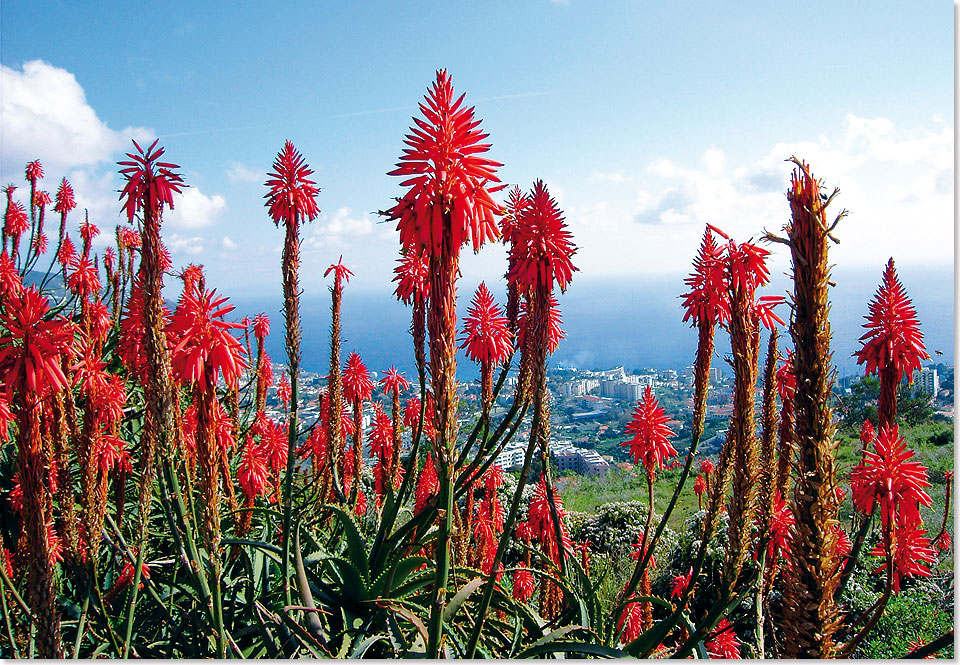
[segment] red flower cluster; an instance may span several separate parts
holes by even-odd
[[[881,520],[885,528],[894,522],[900,525],[912,526],[920,523],[919,505],[931,506],[932,501],[923,488],[930,487],[926,467],[916,462],[907,462],[915,453],[907,449],[905,440],[899,436],[898,428],[895,424],[892,428],[884,427],[874,442],[876,452],[866,451],[862,462],[851,471],[851,479],[854,506],[863,513],[871,514],[876,500],[880,504]]]
[[[385,376],[378,383],[390,394],[398,394],[403,391],[409,389],[410,384],[402,374],[393,365],[385,372]]]
[[[572,242],[572,236],[556,203],[541,180],[537,180],[528,198],[527,204],[522,206],[510,230],[511,249],[510,254],[511,269],[507,276],[508,281],[516,283],[521,288],[536,288],[541,285],[551,289],[554,279],[564,292],[572,278],[572,273],[577,270],[571,259],[576,250]]]
[[[254,444],[252,437],[248,436],[240,462],[237,468],[237,479],[248,500],[252,500],[256,497],[264,494],[269,481],[266,457],[262,448]]]
[[[409,147],[404,150],[396,169],[388,174],[409,178],[400,185],[409,189],[390,212],[390,218],[398,221],[401,242],[407,252],[416,253],[421,246],[429,253],[439,252],[444,235],[450,233],[452,247],[457,248],[470,240],[476,252],[485,241],[500,237],[494,217],[499,214],[499,207],[492,199],[486,184],[498,181],[495,171],[501,164],[480,156],[489,150],[490,145],[481,142],[488,137],[479,128],[480,121],[474,119],[474,108],[463,106],[464,95],[454,100],[453,86],[446,70],[440,70],[420,109],[425,119],[414,118],[415,125],[404,141]]]
[[[159,213],[164,205],[169,205],[173,209],[173,193],[179,193],[184,186],[182,176],[174,172],[180,166],[157,161],[165,151],[164,147],[156,150],[158,139],[144,152],[136,141],[132,141],[138,153],[126,153],[131,161],[122,161],[117,164],[126,167],[119,171],[128,181],[121,192],[120,200],[125,200],[123,208],[127,215],[128,221],[132,221],[136,213],[146,208],[153,214]]]
[[[225,322],[221,318],[235,309],[232,305],[226,305],[227,297],[218,297],[212,289],[201,294],[195,291],[184,294],[169,325],[169,337],[179,341],[171,353],[171,364],[174,375],[184,383],[202,382],[208,386],[215,386],[220,374],[228,386],[234,386],[247,365],[243,357],[245,353],[242,344],[228,331],[241,328],[242,324]]]
[[[547,352],[551,354],[559,347],[560,341],[565,338],[565,331],[561,328],[562,318],[556,298],[551,294],[549,300],[549,311],[547,339]],[[517,334],[518,348],[522,349],[525,348],[527,331],[527,319],[529,307],[529,302],[525,299],[521,304],[518,322],[518,332]]]
[[[344,394],[346,400],[353,403],[369,400],[372,394],[373,384],[368,371],[357,352],[350,352],[342,377]]]
[[[465,349],[468,357],[475,362],[493,365],[503,362],[512,353],[511,335],[507,327],[507,320],[501,313],[485,283],[481,282],[475,294],[464,323],[464,336],[461,347]]]
[[[685,310],[683,321],[691,320],[693,325],[698,325],[702,322],[709,324],[723,324],[729,319],[730,315],[722,248],[716,242],[708,225],[698,254],[694,261],[694,272],[684,280],[691,291],[681,296],[684,300],[682,305]]]
[[[678,454],[668,440],[676,434],[665,424],[670,420],[654,395],[651,387],[647,386],[633,413],[633,418],[626,428],[626,432],[633,435],[632,439],[620,445],[629,447],[634,465],[642,462],[650,475],[663,466],[666,459]]]
[[[707,650],[711,657],[732,660],[739,660],[741,657],[739,650],[740,643],[732,627],[725,617],[717,624],[717,628],[713,631],[711,640],[706,642]]]
[[[313,172],[306,164],[302,156],[288,139],[273,165],[274,171],[268,174],[270,178],[265,184],[270,190],[265,196],[269,213],[278,227],[282,221],[286,224],[299,224],[301,220],[313,221],[319,214],[319,209],[315,200],[319,193],[319,189],[314,181],[308,178]]]
[[[896,274],[894,262],[891,257],[883,274],[882,282],[868,307],[869,311],[864,327],[868,331],[859,339],[864,340],[863,347],[856,354],[858,364],[866,364],[865,373],[874,374],[891,364],[896,370],[896,382],[905,374],[912,380],[913,371],[921,368],[920,361],[929,357],[925,350],[915,310]]]
[[[67,180],[63,178],[58,188],[55,198],[54,210],[62,215],[65,215],[76,207],[76,203],[73,189]]]
[[[62,317],[48,319],[49,301],[32,287],[22,289],[4,304],[4,312],[0,316],[0,326],[5,332],[0,338],[0,372],[7,394],[7,402],[11,401],[11,393],[30,394],[42,397],[51,392],[62,390],[68,386],[68,382],[61,368],[61,359],[72,357],[74,353],[73,342],[74,326]]]
[[[397,284],[395,291],[396,297],[402,302],[407,305],[413,304],[415,297],[424,300],[429,299],[430,287],[428,263],[423,256],[413,251],[404,251],[398,260],[398,264],[394,270],[395,275],[393,279]]]
[[[923,564],[933,564],[936,559],[936,552],[933,548],[930,539],[923,528],[915,525],[897,524],[894,530],[892,559],[893,563],[892,586],[894,593],[899,593],[901,580],[904,576],[913,577],[923,576],[930,577],[932,572]],[[874,556],[886,557],[886,546],[881,543],[869,553]],[[887,565],[886,561],[874,570],[875,574],[885,570]]]

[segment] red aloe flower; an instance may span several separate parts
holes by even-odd
[[[65,235],[62,242],[56,258],[59,263],[65,268],[72,263],[74,258],[76,257],[76,250],[69,235]]]
[[[512,351],[511,335],[507,327],[507,319],[501,313],[485,283],[481,282],[475,294],[464,323],[464,337],[461,345],[470,359],[477,363],[493,365],[505,361]]]
[[[253,317],[253,328],[254,334],[260,344],[270,334],[270,322],[268,317],[263,312]]]
[[[0,255],[0,296],[4,302],[19,293],[22,288],[22,279],[13,261],[4,249]]]
[[[319,214],[319,209],[315,200],[319,193],[319,189],[309,177],[313,172],[306,164],[302,156],[288,139],[273,165],[274,171],[268,174],[270,178],[265,184],[270,190],[265,196],[269,213],[277,226],[282,222],[289,225],[298,225],[301,220],[313,221]]]
[[[867,418],[862,424],[860,429],[859,438],[862,444],[866,447],[876,439],[876,433],[870,421]]]
[[[146,376],[146,328],[144,306],[144,296],[142,282],[138,277],[134,281],[127,303],[126,315],[121,319],[118,346],[119,355],[128,371],[143,380]],[[161,320],[166,321],[169,317],[169,310],[164,306],[161,311]],[[171,329],[167,326],[166,331],[168,348],[170,345]]]
[[[406,251],[398,259],[398,264],[394,270],[395,275],[393,281],[397,283],[395,294],[400,301],[407,305],[413,304],[415,299],[425,300],[429,299],[430,285],[428,264],[424,256],[412,251]]]
[[[730,311],[722,249],[716,242],[708,225],[698,254],[694,261],[694,272],[684,280],[691,291],[680,296],[684,299],[682,305],[685,311],[683,321],[691,320],[692,325],[698,325],[702,322],[710,325],[726,323],[730,316]]]
[[[350,402],[362,402],[370,399],[374,387],[368,371],[357,352],[350,352],[343,374],[343,386],[345,399]]]
[[[10,438],[9,433],[10,425],[14,420],[14,416],[10,409],[10,405],[5,396],[1,391],[0,394],[0,441],[5,442],[9,441]]]
[[[549,300],[549,314],[546,344],[547,353],[553,354],[559,346],[561,340],[565,339],[565,331],[561,329],[562,319],[556,298],[551,294]],[[517,347],[521,349],[525,348],[526,343],[528,311],[530,307],[528,301],[524,300],[521,305],[518,322]]]
[[[13,477],[11,478],[12,486],[7,498],[10,506],[14,513],[19,514],[22,512],[23,506],[23,493],[22,486],[19,480],[19,473],[14,473]]]
[[[892,257],[884,270],[882,282],[869,306],[869,313],[864,327],[868,331],[859,339],[864,340],[863,348],[856,353],[858,364],[866,364],[866,374],[878,373],[889,365],[895,367],[897,382],[905,374],[912,379],[912,372],[921,368],[920,361],[929,357],[925,350],[915,310],[897,276]]]
[[[435,423],[433,419],[434,409],[433,399],[431,394],[427,392],[427,404],[423,416],[422,432],[423,436],[432,441],[436,439],[437,432]],[[416,428],[419,420],[421,405],[419,397],[412,397],[406,401],[403,416],[403,424],[412,429]]]
[[[36,191],[33,198],[33,205],[38,209],[37,228],[37,233],[38,237],[44,237],[44,253],[46,250],[46,239],[43,233],[46,207],[53,201],[47,191]]]
[[[691,583],[693,571],[691,566],[687,574],[674,576],[672,583],[671,598],[678,597],[682,597]]]
[[[537,180],[529,197],[529,204],[523,207],[511,230],[512,247],[511,258],[514,264],[507,277],[508,281],[517,283],[521,289],[552,285],[554,280],[564,292],[572,278],[572,273],[577,270],[570,259],[577,252],[565,221],[556,203],[541,180]]]
[[[766,259],[771,252],[749,242],[738,243],[729,240],[727,246],[727,265],[729,286],[730,290],[741,290],[752,292],[768,283],[770,275],[769,270],[766,265]]]
[[[379,402],[374,402],[374,412],[370,434],[371,442],[371,452],[382,460],[390,457],[390,447],[392,443],[392,436],[393,426],[389,416],[384,411]]]
[[[439,482],[432,456],[428,453],[426,460],[420,472],[415,492],[415,501],[414,514],[421,512],[427,504],[439,491]]]
[[[519,602],[523,603],[529,601],[533,596],[535,589],[535,585],[532,572],[528,569],[524,568],[519,568],[514,571],[512,591],[513,598]]]
[[[43,168],[39,160],[35,160],[26,164],[25,171],[25,178],[35,187],[37,180],[44,178],[44,173]]]
[[[698,474],[693,487],[694,491],[698,498],[698,501],[702,501],[702,495],[707,491],[707,486],[706,479],[702,473]]]
[[[260,453],[268,464],[272,472],[276,473],[286,465],[287,457],[287,441],[286,428],[271,420],[261,412],[251,431],[255,435],[260,435],[259,445]]]
[[[707,478],[714,472],[715,467],[710,459],[704,459],[701,463],[700,468],[700,472],[704,474]]]
[[[773,508],[771,512],[769,529],[770,533],[770,540],[768,544],[767,555],[768,561],[775,561],[778,557],[789,553],[795,519],[792,510],[778,490],[775,497]]]
[[[280,401],[285,409],[289,408],[290,401],[292,394],[292,390],[286,374],[282,374],[277,387],[277,397]]]
[[[124,248],[132,250],[133,249],[140,249],[142,242],[139,232],[134,229],[124,226],[118,226],[118,233],[120,241]]]
[[[407,148],[401,157],[396,169],[388,174],[408,177],[401,186],[410,188],[390,212],[390,219],[397,220],[402,246],[415,251],[421,245],[432,253],[439,252],[445,233],[449,233],[452,247],[457,248],[470,240],[476,252],[486,240],[495,240],[500,234],[494,218],[499,214],[499,207],[493,200],[487,187],[488,182],[499,182],[494,170],[502,165],[479,155],[489,150],[490,145],[481,142],[488,136],[479,130],[479,121],[474,119],[474,108],[462,106],[464,95],[454,101],[453,85],[445,69],[440,70],[420,109],[426,120],[413,118],[416,125],[406,137]],[[444,213],[449,214],[449,229],[445,229]]]
[[[126,199],[123,206],[128,221],[132,221],[136,213],[147,207],[153,215],[159,213],[165,204],[174,209],[173,194],[181,192],[181,188],[187,186],[183,183],[182,176],[173,171],[178,165],[158,161],[165,151],[164,147],[156,150],[158,139],[144,152],[137,142],[132,141],[138,153],[126,153],[131,161],[122,161],[117,164],[126,167],[119,171],[127,180],[120,196],[121,201]]]
[[[104,252],[104,267],[108,274],[113,273],[116,265],[117,257],[116,253],[113,247],[109,245]]]
[[[211,290],[203,293],[185,293],[169,325],[169,336],[180,340],[171,353],[171,365],[174,375],[184,383],[204,382],[205,386],[214,387],[220,374],[228,386],[235,386],[241,374],[248,367],[244,359],[245,352],[241,344],[229,331],[240,328],[241,324],[224,322],[221,318],[235,308],[231,305],[226,305],[227,297],[217,297],[215,291]]]
[[[76,203],[72,187],[65,177],[63,178],[56,192],[54,210],[64,216],[76,207]]]
[[[357,502],[354,510],[356,515],[359,517],[365,516],[367,509],[367,501],[366,496],[361,489],[358,493]]]
[[[386,391],[392,394],[398,394],[404,390],[409,389],[410,385],[404,376],[392,365],[385,373],[385,377],[378,382]]]
[[[740,643],[732,627],[725,617],[717,624],[717,628],[713,631],[711,640],[706,642],[706,646],[710,656],[722,659],[735,660],[739,660],[741,657],[739,650]]]
[[[262,447],[253,444],[252,438],[248,438],[241,460],[237,468],[237,480],[249,502],[264,494],[269,482],[266,456]]]
[[[528,512],[528,523],[533,533],[539,540],[544,551],[555,563],[559,561],[559,549],[556,540],[554,525],[547,493],[545,476],[541,475],[539,482],[530,501]],[[565,520],[566,512],[556,490],[554,496],[556,500],[556,510],[559,520],[562,542],[561,546],[563,550],[568,550],[572,546]]]
[[[342,263],[342,254],[337,264],[331,264],[324,273],[324,277],[328,276],[332,271],[335,276],[335,283],[349,282],[350,277],[353,276],[353,272],[344,265]]]
[[[88,247],[94,238],[96,238],[100,233],[99,228],[88,221],[84,221],[80,226],[79,232],[84,243],[84,247]]]
[[[932,500],[922,488],[930,487],[926,467],[916,462],[907,462],[915,453],[907,449],[905,440],[899,436],[898,428],[895,424],[892,428],[883,427],[875,442],[876,452],[865,451],[863,461],[851,471],[851,483],[853,490],[853,503],[857,510],[869,515],[873,511],[875,501],[879,501],[883,526],[888,527],[895,521],[899,524],[909,526],[921,523],[918,505],[932,506]]]
[[[838,523],[833,525],[833,529],[837,535],[835,555],[838,559],[844,559],[849,555],[852,549],[852,543],[850,540],[848,535]]]
[[[664,461],[678,453],[668,441],[676,434],[665,424],[670,420],[654,395],[651,387],[647,386],[633,413],[633,418],[626,428],[626,432],[633,435],[632,439],[620,445],[629,446],[634,465],[642,463],[650,476],[664,466]]]
[[[936,545],[937,549],[944,552],[949,551],[952,547],[952,539],[949,533],[942,531],[936,540]]]
[[[631,545],[633,550],[630,554],[630,558],[633,560],[640,560],[646,553],[645,535],[643,531],[637,533],[637,541]],[[651,556],[648,564],[650,569],[656,569],[656,562],[655,557]]]
[[[39,397],[68,387],[68,382],[61,368],[61,359],[73,357],[73,325],[61,317],[47,319],[49,301],[32,287],[23,289],[12,298],[4,303],[4,311],[0,316],[0,324],[5,332],[0,338],[0,375],[8,393],[35,394]]]
[[[643,603],[632,601],[624,608],[618,621],[618,630],[622,630],[622,640],[624,644],[628,644],[638,638],[643,633]]]
[[[16,238],[29,229],[29,218],[23,205],[17,201],[11,201],[7,207],[4,218],[4,232],[9,236]]]
[[[100,291],[101,285],[97,268],[87,256],[82,256],[73,260],[70,265],[73,267],[73,271],[68,277],[67,284],[72,293],[82,298],[85,298]]]
[[[898,524],[894,527],[893,564],[893,593],[900,593],[900,581],[904,576],[913,577],[930,577],[932,572],[923,564],[933,564],[936,559],[936,552],[932,547],[930,538],[926,536],[926,530],[915,524]],[[870,554],[874,556],[886,557],[886,546],[881,542]],[[887,563],[885,562],[873,571],[876,574],[886,569]]]

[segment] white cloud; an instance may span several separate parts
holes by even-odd
[[[164,214],[164,220],[166,227],[178,229],[197,229],[213,225],[227,209],[226,201],[219,193],[211,196],[204,195],[197,187],[187,187],[179,194],[174,195],[174,208]]]
[[[238,244],[230,238],[228,236],[224,236],[221,243],[223,248],[227,250],[234,250],[238,248]]]
[[[40,60],[32,60],[24,64],[21,71],[0,64],[0,87],[3,91],[0,109],[3,121],[1,169],[5,177],[20,172],[27,161],[39,158],[49,177],[56,177],[76,167],[89,167],[105,161],[113,161],[117,153],[128,148],[130,138],[149,141],[153,135],[152,130],[131,126],[117,132],[106,125],[87,102],[84,91],[72,73]]]
[[[790,214],[785,195],[793,165],[786,161],[792,154],[807,161],[829,191],[839,186],[840,192],[831,211],[835,216],[844,207],[851,213],[835,230],[840,244],[831,248],[831,261],[846,266],[880,266],[890,255],[901,262],[947,262],[953,260],[953,129],[936,123],[923,129],[903,131],[887,118],[864,118],[849,113],[832,132],[809,140],[777,143],[764,154],[732,164],[722,145],[709,146],[690,164],[660,156],[645,165],[632,198],[600,200],[570,194],[566,214],[580,251],[574,261],[588,274],[624,274],[640,272],[687,272],[707,222],[716,225],[739,241],[760,238],[765,231],[780,233]],[[786,269],[789,256],[777,245],[774,250],[774,271]]]
[[[350,208],[341,207],[330,216],[323,212],[317,223],[307,228],[304,243],[305,250],[336,247],[341,249],[350,246],[358,239],[369,236],[374,233],[375,223],[367,213],[360,216],[355,216]]]
[[[239,162],[231,162],[228,167],[226,173],[229,179],[234,182],[262,182],[266,180],[266,176],[264,172],[249,167]]]
[[[618,171],[607,173],[594,169],[588,177],[588,181],[592,183],[610,182],[611,183],[623,183],[628,182],[633,179],[620,171]]]
[[[183,253],[190,255],[197,255],[204,251],[203,238],[198,236],[187,237],[176,234],[164,236],[163,242],[172,254]]]

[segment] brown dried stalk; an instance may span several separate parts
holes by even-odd
[[[834,426],[829,401],[833,380],[830,351],[828,238],[833,226],[827,227],[826,208],[832,198],[825,201],[820,196],[820,182],[813,178],[808,166],[791,157],[796,168],[788,195],[793,219],[785,228],[792,257],[794,286],[792,334],[794,344],[796,468],[796,484],[791,503],[796,524],[790,552],[791,564],[784,589],[784,628],[787,657],[829,658],[838,650],[833,637],[840,625],[834,593],[840,578],[836,561],[837,531],[837,512]]]

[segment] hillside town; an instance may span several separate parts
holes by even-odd
[[[628,470],[632,468],[621,445],[626,439],[624,428],[645,388],[649,386],[672,419],[667,424],[676,435],[675,446],[681,452],[689,446],[689,425],[692,414],[693,384],[693,366],[679,370],[671,369],[640,368],[631,370],[619,366],[601,370],[586,370],[570,367],[555,367],[548,370],[548,386],[552,395],[551,415],[554,437],[550,447],[552,465],[558,475],[576,474],[589,477],[603,476],[615,466]],[[718,451],[726,434],[725,423],[732,410],[733,377],[715,366],[711,369],[707,413],[707,428],[699,449],[708,455]],[[927,365],[914,373],[908,394],[920,397],[941,417],[953,420],[953,366]],[[300,372],[300,416],[307,427],[319,418],[319,401],[326,388],[326,375],[314,372]],[[461,428],[471,427],[479,415],[480,385],[476,381],[459,383]],[[505,471],[521,466],[529,435],[528,421],[498,455],[497,462]],[[281,419],[285,408],[276,394],[285,367],[275,364],[273,385],[268,392],[266,416]],[[515,373],[506,377],[492,413],[494,420],[509,407],[517,382]],[[853,393],[862,376],[852,375],[837,379],[835,392],[839,400]],[[368,404],[363,411],[362,428],[370,428],[373,410]],[[389,404],[389,396],[380,392],[378,385],[373,398]],[[409,446],[410,433],[404,432],[405,447]],[[410,395],[418,394],[418,387],[412,383]],[[370,452],[367,447],[363,457],[370,458]],[[758,387],[757,402],[763,397]]]

